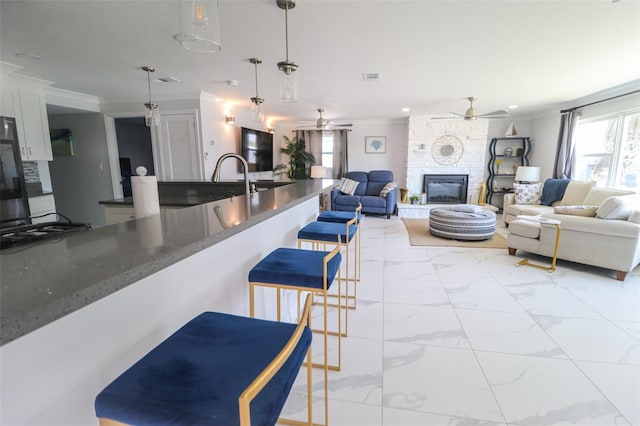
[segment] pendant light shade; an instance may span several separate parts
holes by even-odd
[[[250,58],[250,63],[254,64],[255,76],[255,81],[256,93],[255,97],[249,98],[253,104],[252,109],[253,121],[262,123],[264,120],[264,111],[263,107],[264,99],[259,97],[258,86],[258,65],[262,63],[261,59],[257,58]]]
[[[215,53],[221,50],[218,0],[179,0],[180,9],[179,13],[180,21],[180,33],[174,36],[175,40],[179,41],[182,47],[188,50],[200,53]]]
[[[297,73],[296,73],[298,66],[295,62],[289,60],[288,51],[288,10],[294,8],[296,4],[294,0],[276,0],[278,7],[285,10],[285,38],[286,60],[284,61],[278,62],[277,66],[280,71],[279,82],[279,98],[280,102],[297,102]]]
[[[160,125],[160,113],[158,104],[152,101],[151,92],[151,84],[150,73],[155,72],[155,68],[148,66],[143,66],[141,69],[147,72],[148,88],[149,98],[149,102],[144,104],[145,108],[145,123],[148,127]]]

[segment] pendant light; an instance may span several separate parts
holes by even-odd
[[[258,58],[250,58],[250,62],[254,65],[255,72],[255,76],[256,96],[249,99],[254,104],[252,108],[253,114],[253,120],[256,122],[264,122],[264,113],[263,106],[264,98],[259,97],[258,88],[258,65],[262,63],[262,60]]]
[[[151,84],[150,73],[155,72],[155,68],[148,66],[143,66],[142,69],[147,72],[148,87],[149,95],[149,102],[144,104],[146,110],[145,117],[145,123],[148,127],[160,125],[160,113],[158,104],[152,101],[151,94]]]
[[[215,53],[221,50],[218,0],[179,0],[180,33],[174,36],[175,40],[179,41],[182,47],[188,50],[200,53]]]
[[[288,51],[288,10],[294,8],[296,4],[294,0],[276,0],[278,7],[285,10],[285,36],[286,60],[277,63],[278,68],[281,72],[279,78],[279,98],[280,102],[297,102],[297,76],[296,71],[298,67],[296,63],[289,60]]]

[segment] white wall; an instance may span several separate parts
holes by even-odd
[[[67,128],[71,130],[75,156],[54,156],[54,160],[49,163],[49,167],[57,211],[62,214],[77,222],[88,222],[95,226],[101,226],[105,224],[103,207],[98,204],[99,201],[112,198],[111,176],[103,115],[99,113],[49,115],[49,124],[51,129]]]
[[[379,120],[353,121],[352,131],[348,134],[348,171],[392,170],[395,180],[402,186],[406,185],[404,173],[406,162],[406,149],[408,137],[408,118],[391,120]],[[365,140],[366,136],[386,136],[386,152],[382,154],[365,153]]]
[[[406,162],[406,149],[408,129],[408,122],[406,118],[399,119],[350,121],[353,125],[348,135],[348,171],[391,170],[394,174],[394,178],[402,187],[405,183],[404,170]],[[380,154],[365,153],[365,136],[386,136],[386,153]],[[291,132],[297,127],[290,124],[283,124],[276,127],[274,138],[274,152],[283,144],[283,136],[291,137],[295,134]],[[288,159],[283,155],[278,155],[274,164],[286,163]]]
[[[560,121],[560,114],[558,110],[557,112],[533,119],[531,123],[532,152],[530,158],[530,165],[541,167],[541,182],[553,176],[553,169],[555,162]]]
[[[217,161],[224,153],[241,153],[240,144],[240,128],[243,127],[266,132],[267,128],[266,123],[252,121],[252,113],[247,107],[241,106],[226,105],[207,93],[203,92],[200,98],[200,110],[204,159],[205,176],[208,181],[212,175]],[[241,179],[243,174],[238,169],[237,160],[226,160],[222,167],[221,174],[221,180]],[[250,180],[265,179],[273,179],[272,172],[253,172],[249,174]],[[280,163],[279,149],[281,144],[281,139],[274,135],[274,166]],[[234,116],[236,120],[235,125],[226,125],[224,121],[226,115]]]

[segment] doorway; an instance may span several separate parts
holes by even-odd
[[[137,167],[144,166],[147,170],[147,175],[155,175],[155,170],[153,158],[153,151],[151,135],[149,128],[145,124],[144,117],[115,118],[115,127],[119,157],[122,190],[124,197],[131,197],[131,177]]]

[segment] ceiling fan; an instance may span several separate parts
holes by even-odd
[[[474,96],[465,98],[470,102],[470,107],[462,114],[452,112],[450,113],[457,117],[432,117],[432,119],[449,119],[459,117],[461,117],[465,120],[475,120],[479,118],[491,119],[500,118],[505,118],[509,116],[508,112],[503,110],[499,110],[488,113],[482,114],[478,114],[474,107],[474,103],[478,98]]]
[[[350,123],[336,124],[324,118],[322,114],[326,110],[323,108],[318,108],[317,110],[321,116],[316,120],[315,126],[311,129],[323,130],[327,130],[336,127],[350,127],[354,126]]]

